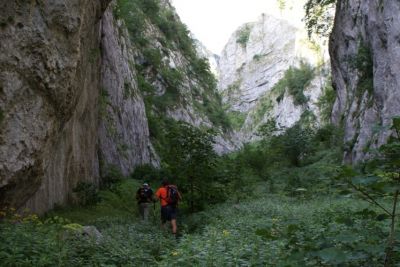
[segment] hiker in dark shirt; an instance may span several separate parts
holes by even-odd
[[[138,202],[139,210],[141,217],[144,221],[148,221],[149,212],[151,203],[155,201],[154,200],[153,192],[148,183],[144,183],[141,188],[138,189],[136,194],[136,198]]]

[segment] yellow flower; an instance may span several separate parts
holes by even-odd
[[[81,231],[83,228],[83,226],[79,224],[75,223],[70,223],[72,224],[67,224],[62,227],[65,229],[75,231]]]
[[[229,231],[225,230],[223,230],[223,235],[225,236],[227,236],[231,233]]]
[[[174,256],[178,256],[179,254],[177,251],[173,251],[171,254]]]

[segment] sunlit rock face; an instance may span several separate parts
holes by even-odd
[[[349,163],[359,161],[367,157],[369,148],[374,148],[384,143],[391,133],[387,131],[376,131],[378,125],[385,126],[390,125],[392,117],[400,115],[400,95],[399,91],[400,79],[400,40],[399,36],[400,20],[400,2],[395,0],[381,1],[338,1],[334,28],[330,42],[330,52],[332,59],[332,75],[334,86],[337,92],[337,98],[334,108],[333,121],[339,125],[344,125],[345,135],[345,161]],[[365,62],[370,61],[370,69],[364,69],[353,62],[361,58]]]
[[[255,22],[246,24],[239,28],[232,36],[222,52],[219,62],[219,82],[218,87],[223,97],[227,110],[245,117],[245,121],[237,132],[238,138],[243,142],[256,138],[255,132],[260,125],[272,118],[283,127],[290,127],[299,120],[304,111],[311,110],[318,118],[318,110],[315,105],[321,92],[321,88],[325,85],[327,73],[326,64],[327,57],[324,53],[324,44],[320,44],[319,50],[308,41],[304,29],[300,29],[286,21],[264,14]],[[301,60],[315,66],[322,63],[320,70],[304,93],[310,100],[304,105],[295,105],[292,97],[287,92],[278,102],[276,93],[270,90],[283,77],[285,72],[290,66],[299,67]],[[255,114],[260,105],[262,100],[266,106],[263,114]]]

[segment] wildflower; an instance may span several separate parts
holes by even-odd
[[[171,254],[174,256],[178,256],[179,254],[177,251],[173,251]]]
[[[225,230],[223,230],[223,235],[225,236],[227,236],[231,233],[229,231]]]

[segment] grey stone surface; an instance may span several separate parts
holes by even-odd
[[[316,104],[327,81],[326,77],[328,60],[325,53],[327,46],[323,44],[323,40],[317,40],[321,48],[320,51],[313,49],[313,45],[309,41],[305,32],[304,25],[297,27],[285,20],[276,18],[270,15],[264,14],[255,22],[248,23],[240,27],[231,37],[224,49],[218,62],[219,80],[218,88],[223,96],[224,103],[228,106],[228,110],[245,114],[246,118],[244,124],[235,134],[236,139],[243,143],[259,138],[256,133],[259,126],[272,118],[282,127],[290,127],[300,119],[301,115],[305,110],[310,110],[319,118],[319,111]],[[323,62],[322,71],[316,72],[316,76],[304,93],[310,99],[306,105],[295,105],[292,97],[286,92],[282,100],[277,102],[278,95],[271,90],[276,83],[284,76],[285,71],[292,67],[298,67],[301,60],[315,66]],[[247,26],[249,37],[245,44],[237,41]],[[268,103],[265,114],[259,115],[257,110],[263,101]]]
[[[344,139],[346,146],[344,158],[347,163],[355,163],[368,157],[368,149],[376,147],[384,143],[390,134],[388,131],[374,132],[374,126],[378,125],[389,126],[393,116],[400,115],[400,96],[399,92],[400,74],[400,37],[398,29],[400,28],[400,2],[396,0],[378,1],[367,1],[356,0],[352,1],[338,1],[336,13],[335,25],[330,40],[330,52],[332,60],[332,74],[334,86],[337,92],[337,98],[334,108],[333,121],[338,125],[344,124]],[[361,45],[370,50],[373,64],[373,91],[369,92],[359,88],[361,81],[359,71],[354,68],[354,63]]]
[[[97,183],[98,171],[97,148],[97,126],[98,122],[97,109],[100,57],[90,61],[91,50],[99,48],[101,16],[109,1],[68,0],[70,1],[55,0],[50,2],[36,1],[3,1],[0,11],[0,17],[4,22],[0,30],[0,108],[5,118],[1,121],[0,140],[0,203],[19,207],[23,205],[37,212],[42,212],[52,207],[56,203],[65,203],[68,198],[68,193],[79,179]]]
[[[131,66],[134,61],[132,46],[129,41],[128,34],[124,26],[118,24],[113,17],[112,12],[112,8],[109,8],[102,17],[102,27],[101,56],[102,60],[101,71],[101,82],[102,98],[100,102],[99,149],[99,156],[101,160],[102,166],[105,170],[110,165],[116,166],[124,175],[128,175],[133,171],[136,166],[148,163],[158,166],[158,158],[153,149],[150,140],[145,108],[141,93],[138,88],[136,75],[134,67]]]

